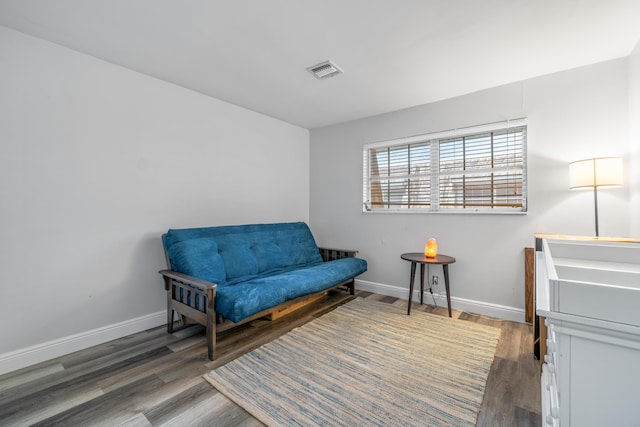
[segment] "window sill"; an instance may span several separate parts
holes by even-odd
[[[408,214],[412,215],[416,214],[439,215],[527,215],[528,211],[515,211],[493,210],[478,210],[466,209],[464,210],[450,210],[442,211],[421,210],[423,211],[415,210],[363,210],[363,214]]]

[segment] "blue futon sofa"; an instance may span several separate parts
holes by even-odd
[[[167,318],[168,332],[172,334],[174,313],[178,312],[181,323],[197,323],[207,326],[208,358],[214,361],[215,355],[216,332],[259,318],[290,311],[301,305],[312,296],[316,296],[330,289],[344,286],[354,295],[354,278],[367,270],[367,261],[355,257],[356,251],[318,248],[309,227],[303,222],[290,223],[260,224],[182,229],[172,229],[162,236],[162,240],[169,269],[160,271],[164,279],[167,293]]]

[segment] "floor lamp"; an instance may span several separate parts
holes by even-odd
[[[623,163],[622,158],[614,157],[609,157],[605,158],[595,158],[582,160],[570,163],[570,189],[588,189],[593,188],[594,195],[595,217],[595,236],[599,237],[598,220],[598,206],[597,191],[599,187],[614,187],[623,185]]]

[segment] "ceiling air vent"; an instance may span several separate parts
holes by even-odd
[[[325,61],[318,64],[307,68],[307,70],[317,78],[322,79],[334,76],[343,72],[340,68],[330,61]]]

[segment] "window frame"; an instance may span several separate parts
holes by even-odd
[[[363,189],[362,210],[366,213],[400,213],[453,214],[528,214],[527,162],[527,118],[519,118],[510,120],[463,128],[369,143],[363,145]],[[371,151],[398,148],[408,151],[417,144],[428,144],[430,152],[429,189],[429,202],[427,207],[411,207],[408,188],[405,194],[407,201],[402,203],[391,203],[391,192],[386,193],[386,208],[373,208],[372,195],[371,191],[374,183],[394,179],[407,179],[407,189],[411,178],[418,175],[411,174],[410,166],[407,165],[407,174],[398,174],[395,178],[390,174],[371,177]],[[445,140],[451,140],[456,138],[477,137],[481,134],[501,133],[522,127],[521,146],[515,157],[519,159],[513,167],[498,168],[493,165],[497,155],[491,153],[491,167],[466,173],[464,168],[455,170],[441,171],[440,147]],[[521,199],[521,207],[491,205],[485,206],[458,206],[443,208],[440,204],[442,196],[440,191],[441,177],[454,175],[481,177],[483,173],[491,175],[491,199],[495,201],[493,192],[499,190],[493,186],[494,173],[506,173],[515,175],[515,180],[507,185],[511,185],[515,192],[514,196],[518,203]],[[515,191],[521,189],[521,195]],[[510,198],[505,194],[500,197]]]

